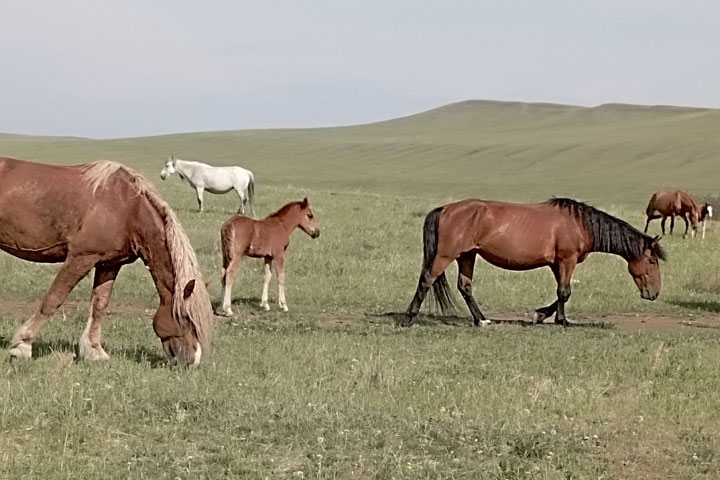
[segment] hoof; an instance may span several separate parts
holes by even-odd
[[[87,348],[80,348],[79,359],[85,361],[107,361],[111,358],[104,350],[101,346],[97,348],[92,347],[85,349]]]
[[[281,308],[283,312],[288,312],[288,308],[287,305],[284,305],[279,308]]]
[[[228,308],[229,309],[218,309],[215,313],[215,315],[225,317],[229,317],[233,315],[233,314],[232,310]]]
[[[546,315],[538,311],[535,311],[533,315],[532,324],[534,325],[538,324],[542,324],[547,317]]]
[[[492,321],[487,319],[484,319],[479,321],[479,326],[483,327],[488,326],[492,324]]]
[[[270,311],[270,308],[269,304],[261,304],[260,307],[265,311]]]
[[[20,342],[13,347],[9,350],[10,360],[26,360],[31,359],[32,355],[32,345],[25,342]]]

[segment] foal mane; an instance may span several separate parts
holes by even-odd
[[[175,276],[175,283],[173,295],[173,317],[180,323],[185,322],[183,312],[186,312],[192,323],[199,342],[202,348],[203,354],[210,354],[213,330],[213,321],[210,299],[199,266],[196,255],[187,236],[170,206],[164,201],[155,187],[137,172],[119,163],[108,161],[99,161],[82,165],[83,179],[95,194],[98,189],[104,188],[109,178],[119,171],[126,173],[137,194],[145,197],[163,219],[167,245],[170,255]],[[191,279],[196,279],[192,295],[184,299],[184,287]]]
[[[634,260],[642,257],[644,250],[649,249],[661,260],[666,260],[666,254],[664,250],[654,238],[643,233],[628,223],[607,213],[582,202],[567,198],[553,198],[548,201],[550,205],[569,212],[577,219],[581,220],[593,243],[592,251],[617,254],[628,260]]]
[[[303,202],[301,201],[292,201],[285,205],[275,212],[267,216],[269,217],[266,218],[271,218],[278,217],[282,216],[288,213],[294,206],[299,205]]]

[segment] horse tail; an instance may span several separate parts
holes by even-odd
[[[440,217],[444,210],[444,207],[438,207],[430,212],[426,217],[423,230],[423,250],[424,254],[423,263],[423,272],[429,272],[437,255],[438,247],[438,230]],[[444,314],[455,309],[455,305],[445,273],[443,271],[435,280],[432,287],[434,297],[442,313]]]
[[[248,203],[250,207],[253,216],[255,216],[254,205],[254,193],[255,187],[254,176],[252,172],[249,172],[249,179],[247,192],[248,198]]]
[[[655,205],[657,193],[654,193],[651,198],[647,206],[646,210],[646,214],[648,217],[652,216],[655,210]]]
[[[234,226],[232,221],[226,221],[221,228],[221,246],[223,261],[223,277],[224,279],[225,270],[228,266],[233,258],[234,246]]]

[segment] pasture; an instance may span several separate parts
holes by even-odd
[[[657,188],[685,188],[700,198],[717,198],[720,111],[614,105],[592,108],[489,102],[464,102],[412,117],[363,126],[326,129],[214,132],[133,139],[101,140],[0,135],[0,155],[57,163],[77,163],[103,158],[122,162],[146,174],[175,209],[199,256],[215,306],[221,297],[219,227],[237,208],[237,197],[205,195],[205,212],[198,214],[194,192],[175,177],[162,182],[158,176],[169,153],[218,165],[240,164],[256,173],[255,210],[263,217],[289,201],[309,196],[323,235],[315,241],[296,231],[288,251],[286,287],[289,313],[278,310],[276,281],[270,287],[271,312],[261,311],[262,262],[246,258],[235,281],[232,319],[216,318],[216,350],[212,360],[191,371],[166,367],[150,321],[158,299],[146,269],[138,263],[120,271],[102,338],[112,361],[98,364],[73,363],[74,348],[86,322],[91,282],[86,278],[39,334],[32,361],[19,364],[0,363],[0,478],[498,478],[708,478],[717,478],[720,466],[720,227],[711,223],[705,241],[666,237],[662,242],[670,256],[662,267],[663,289],[656,302],[642,301],[622,259],[595,253],[576,270],[566,314],[575,327],[526,326],[531,312],[555,299],[555,282],[549,269],[516,274],[477,261],[473,291],[485,315],[502,323],[475,329],[463,305],[457,317],[423,316],[419,326],[404,330],[394,324],[414,294],[422,258],[421,230],[425,214],[435,206],[469,196],[517,201],[541,201],[557,194],[587,201],[642,228],[647,200]],[[0,344],[5,350],[15,326],[27,318],[47,288],[58,266],[32,264],[0,254]],[[454,286],[456,268],[447,271]],[[660,233],[656,221],[649,233]]]

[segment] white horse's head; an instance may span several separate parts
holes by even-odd
[[[165,164],[165,165],[160,174],[161,179],[164,180],[169,176],[175,173],[176,171],[175,165],[176,166],[175,160],[172,156],[170,157],[169,157]]]

